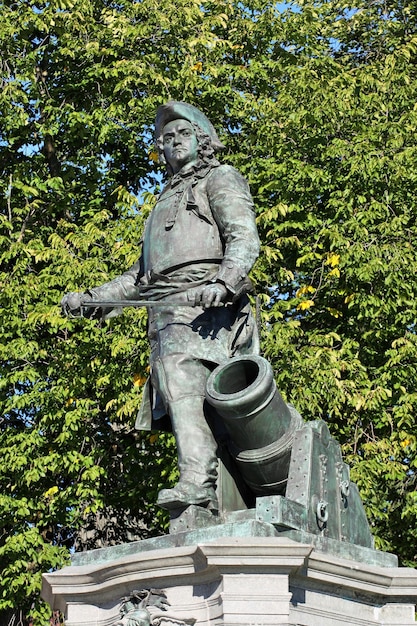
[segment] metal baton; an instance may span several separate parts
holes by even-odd
[[[136,307],[145,307],[149,306],[158,307],[167,307],[178,306],[195,307],[196,305],[190,301],[166,301],[144,300],[135,300],[105,301],[107,300],[99,301],[84,301],[82,300],[80,304],[81,308],[106,308],[127,307],[131,306]]]

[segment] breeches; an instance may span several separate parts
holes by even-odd
[[[162,357],[158,357],[152,365],[151,379],[154,387],[158,392],[164,402],[165,408],[169,413],[169,407],[171,403],[181,399],[193,396],[205,397],[205,391],[207,380],[215,364],[209,363],[185,354],[176,353]]]

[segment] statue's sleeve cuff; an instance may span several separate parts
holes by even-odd
[[[90,312],[88,317],[96,319],[109,319],[116,316],[120,315],[124,310],[120,307],[116,307],[108,308],[99,307],[95,308],[90,308]],[[112,299],[112,295],[108,296],[106,293],[106,286],[91,289],[87,289],[84,293],[91,298],[92,301],[103,300],[107,299]]]
[[[87,289],[84,293],[84,295],[90,296],[91,300],[97,300],[99,297],[96,290],[92,289]]]
[[[216,276],[214,277],[212,282],[218,282],[224,285],[231,294],[234,295],[241,290],[241,287],[243,283],[248,280],[246,273],[240,266],[233,261],[228,259],[224,259]]]

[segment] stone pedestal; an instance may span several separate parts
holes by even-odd
[[[277,532],[273,525],[256,521],[247,522],[219,525],[210,540],[204,531],[188,532],[75,555],[72,565],[56,572],[44,575],[43,596],[54,609],[60,609],[66,617],[66,626],[98,626],[124,624],[143,626],[146,622],[121,619],[120,607],[122,599],[137,590],[155,589],[164,591],[169,605],[150,612],[152,626],[184,625],[209,626],[264,626],[268,625],[303,626],[395,626],[415,626],[415,604],[417,600],[417,570],[397,567],[392,556],[365,549],[361,553],[363,558],[354,560],[337,555],[337,546],[333,545],[332,553],[323,551],[323,546],[310,542],[307,532],[295,542],[289,534]]]

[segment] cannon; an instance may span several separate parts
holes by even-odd
[[[238,357],[217,368],[209,378],[206,390],[206,399],[221,418],[229,435],[228,448],[245,482],[254,494],[260,495],[275,494],[285,494],[290,459],[295,433],[302,424],[301,417],[294,408],[284,402],[276,386],[270,364],[260,356]]]
[[[270,364],[262,356],[246,356],[234,358],[216,368],[209,377],[206,388],[206,399],[223,424],[227,434],[227,448],[245,484],[255,497],[257,519],[271,523],[278,527],[299,530],[366,547],[373,548],[373,540],[357,487],[350,479],[348,465],[343,462],[340,446],[330,434],[328,427],[323,420],[304,422],[295,408],[285,402],[276,386]]]

